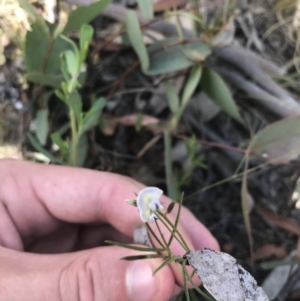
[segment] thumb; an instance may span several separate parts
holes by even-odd
[[[174,277],[170,268],[166,266],[153,276],[153,271],[162,263],[160,259],[129,261],[120,260],[121,257],[136,255],[136,251],[110,246],[77,252],[57,255],[44,255],[19,252],[0,247],[0,294],[3,300],[10,301],[20,300],[25,301],[51,301],[55,300],[64,301],[114,301],[118,300],[131,301],[166,301],[171,297],[175,289]]]

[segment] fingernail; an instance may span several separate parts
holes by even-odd
[[[153,297],[155,293],[156,289],[156,278],[152,274],[153,272],[151,266],[145,261],[135,261],[130,264],[127,271],[126,280],[127,288],[130,300],[135,301],[150,301]]]

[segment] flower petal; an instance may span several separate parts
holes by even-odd
[[[156,187],[146,187],[140,191],[137,197],[136,203],[140,213],[141,218],[143,222],[147,222],[149,219],[153,221],[156,217],[156,216],[153,212],[155,211],[163,208],[159,200],[163,193],[164,192],[160,189]]]

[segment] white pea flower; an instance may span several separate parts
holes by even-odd
[[[147,187],[140,191],[136,199],[138,210],[139,208],[140,216],[143,222],[147,222],[148,220],[153,221],[157,218],[155,211],[164,209],[160,202],[160,197],[162,196],[163,192],[163,191],[156,187]]]

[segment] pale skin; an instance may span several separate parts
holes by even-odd
[[[139,253],[135,251],[113,246],[103,246],[104,240],[108,239],[131,243],[134,229],[142,224],[137,208],[128,205],[123,199],[135,198],[134,192],[141,190],[145,186],[129,178],[111,173],[69,167],[49,166],[16,160],[0,160],[0,292],[1,300],[10,301],[117,301],[166,301],[179,291],[179,287],[182,282],[181,276],[176,268],[166,267],[152,277],[152,271],[162,263],[161,258],[130,262],[119,260],[123,257]],[[200,249],[204,247],[219,250],[218,244],[209,231],[184,207],[181,215],[179,229],[191,249]],[[175,240],[171,247],[173,253],[183,255],[185,252]],[[165,207],[171,202],[166,196],[161,199]]]

